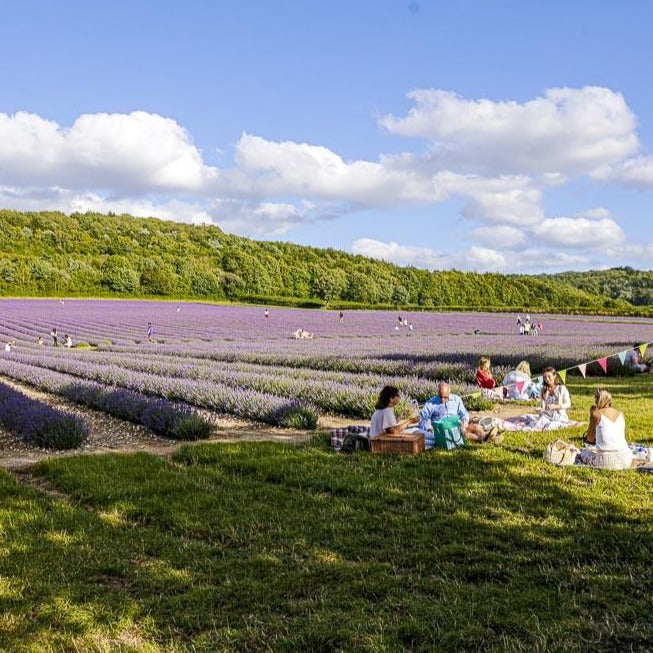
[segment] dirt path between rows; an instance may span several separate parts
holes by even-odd
[[[34,447],[25,443],[16,435],[0,426],[0,468],[17,471],[31,466],[46,458],[86,454],[145,452],[160,456],[171,456],[176,449],[188,443],[168,440],[154,433],[145,427],[122,420],[93,409],[76,404],[58,396],[43,392],[0,375],[0,381],[42,402],[83,418],[89,425],[91,430],[88,440],[79,448],[66,451],[56,451]],[[204,410],[200,412],[215,424],[214,436],[204,442],[227,443],[249,441],[272,441],[292,443],[301,443],[310,440],[316,432],[277,428]],[[322,415],[317,428],[323,430],[354,424],[366,424],[365,420],[327,415]],[[489,415],[497,417],[505,417],[529,412],[526,406],[512,406],[503,404],[495,406],[493,410],[472,414],[476,416]]]

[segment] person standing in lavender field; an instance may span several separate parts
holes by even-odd
[[[54,348],[59,346],[58,342],[58,338],[57,329],[53,328],[50,333],[50,335],[53,339],[53,344]]]
[[[147,333],[148,341],[151,342],[153,341],[154,328],[151,322],[148,322]]]

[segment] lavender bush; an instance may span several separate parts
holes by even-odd
[[[434,394],[439,380],[449,380],[455,393],[468,394],[474,391],[474,373],[479,355],[489,355],[498,380],[521,359],[528,360],[535,375],[547,364],[562,370],[632,348],[635,343],[653,342],[653,319],[552,315],[530,315],[545,326],[539,336],[519,336],[515,315],[484,313],[418,313],[401,315],[414,325],[412,330],[397,326],[397,313],[384,311],[345,311],[343,323],[338,320],[338,311],[283,309],[270,308],[270,318],[265,320],[262,308],[130,301],[48,300],[2,300],[0,338],[17,342],[11,353],[0,356],[1,369],[8,375],[25,374],[44,387],[53,380],[49,375],[58,369],[67,379],[94,380],[104,386],[116,386],[135,393],[151,402],[152,396],[277,425],[288,401],[300,401],[308,413],[317,409],[363,419],[370,416],[378,391],[386,384],[396,385],[407,399],[422,402]],[[52,327],[71,334],[74,343],[89,343],[91,350],[54,348],[48,334]],[[290,336],[299,326],[316,334],[313,340],[294,340]],[[624,370],[617,356],[608,359],[608,374],[619,374]],[[587,366],[586,374],[605,374],[596,362]],[[154,342],[147,341],[147,322],[154,324]],[[44,338],[45,346],[36,346],[39,334]]]
[[[78,447],[88,438],[89,428],[83,420],[30,398],[8,386],[0,383],[0,422],[7,428],[19,434],[25,442],[40,447],[60,450]]]

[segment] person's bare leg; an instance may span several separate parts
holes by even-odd
[[[465,437],[470,440],[482,442],[486,439],[486,434],[483,428],[479,424],[471,423],[466,426],[464,433]]]

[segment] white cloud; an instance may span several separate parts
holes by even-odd
[[[216,177],[218,171],[204,165],[201,153],[193,144],[189,133],[173,120],[154,114],[137,111],[130,114],[83,114],[67,129],[31,113],[19,112],[11,116],[0,112],[0,183],[7,184],[55,186],[78,189],[108,189],[117,194],[144,190],[175,191],[199,191],[210,180]]]
[[[351,246],[352,253],[377,259],[403,266],[411,266],[433,270],[454,269],[470,269],[481,272],[505,270],[508,266],[508,261],[502,253],[492,249],[473,246],[468,250],[458,250],[453,254],[443,254],[429,248],[403,245],[393,242],[385,242],[373,239],[363,238],[353,242]]]
[[[636,120],[621,94],[603,87],[585,87],[580,89],[564,88],[549,88],[543,96],[524,103],[509,101],[498,102],[487,99],[467,100],[452,92],[438,89],[421,89],[407,94],[416,104],[404,118],[386,116],[379,122],[390,132],[407,136],[425,138],[432,142],[434,154],[444,165],[453,169],[489,170],[493,176],[503,171],[532,174],[542,173],[567,174],[588,173],[600,167],[620,161],[637,152],[639,145],[636,133]]]
[[[259,203],[232,199],[221,199],[212,201],[208,212],[212,221],[226,231],[233,232],[249,236],[279,235],[285,233],[292,228],[304,224],[327,218],[320,213],[323,208],[318,209],[309,203],[301,203],[297,205],[285,202],[263,202]]]
[[[583,217],[557,217],[546,219],[533,228],[533,233],[544,243],[555,246],[594,250],[621,243],[625,240],[625,235],[619,225],[612,218],[605,217],[594,219]]]
[[[446,199],[446,194],[437,188],[431,177],[417,168],[395,165],[393,159],[386,159],[382,163],[363,161],[347,162],[326,147],[288,141],[282,142],[273,142],[257,136],[243,134],[237,144],[235,160],[238,171],[227,172],[222,180],[228,183],[234,183],[240,192],[266,196],[292,196],[344,202],[367,207],[388,207],[407,202],[432,202]]]
[[[383,242],[375,239],[363,238],[353,242],[351,246],[352,253],[402,265],[410,265],[418,267],[433,269],[445,267],[449,258],[428,248],[402,245],[395,242]]]
[[[625,185],[637,188],[644,189],[653,187],[653,155],[636,157],[614,166],[605,166],[595,173],[596,177],[602,179],[613,179],[622,183]]]
[[[512,226],[493,226],[477,228],[471,232],[472,236],[483,244],[497,247],[502,250],[508,250],[520,247],[527,242],[527,236],[525,232]]]

